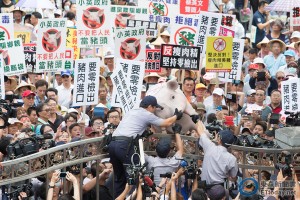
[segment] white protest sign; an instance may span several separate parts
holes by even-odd
[[[145,59],[146,45],[146,31],[145,27],[138,27],[140,28],[135,28],[117,29],[115,35],[115,58],[120,58],[124,59],[133,60],[144,61]]]
[[[225,82],[233,82],[233,80],[240,80],[242,68],[243,55],[244,47],[244,40],[242,39],[235,39],[234,37],[233,41],[232,60],[232,68],[231,72],[220,72],[218,76],[219,80]]]
[[[14,39],[14,31],[13,18],[13,14],[11,13],[1,13],[0,16],[1,20],[0,21],[0,42],[3,41],[10,40]]]
[[[94,105],[98,104],[98,92],[99,88],[100,60],[97,58],[87,58],[85,59],[75,60],[74,77],[74,84],[73,101],[73,105],[75,106]]]
[[[5,90],[4,75],[3,60],[2,56],[0,54],[0,99],[5,99]]]
[[[292,112],[298,112],[300,109],[299,105],[300,103],[300,98],[299,100],[298,94],[300,93],[300,89],[299,84],[300,84],[299,79],[294,77],[290,77],[287,81],[282,81],[281,85],[282,99],[282,108],[285,113],[285,111]]]
[[[67,20],[62,18],[61,19],[55,18],[57,19],[39,19],[38,30],[37,46],[36,55],[36,67],[35,72],[53,72],[64,69],[64,63],[66,58],[71,55],[66,54],[66,41],[67,33],[66,24]]]
[[[293,7],[293,8],[290,13],[290,26],[299,26],[300,24],[300,8],[299,6],[297,7]]]
[[[18,39],[8,40],[9,41],[0,42],[0,55],[1,53],[3,58],[4,72],[6,76],[18,75],[22,74],[27,73],[27,71],[25,63],[25,59],[24,50],[21,39],[19,37]]]
[[[206,40],[207,36],[234,36],[234,30],[233,23],[235,20],[235,16],[233,15],[221,14],[218,13],[204,12],[201,11],[199,15],[198,27],[197,30],[194,43],[197,46],[201,47],[201,52],[202,58],[205,54],[206,48]]]
[[[281,86],[282,102],[282,109],[285,113],[285,111],[290,111],[290,106],[291,108],[290,101],[290,97],[291,99],[290,94],[291,94],[290,87],[290,82],[288,79],[287,81],[283,81],[281,82]]]
[[[111,45],[113,43],[113,39],[111,22],[110,1],[99,0],[97,1],[87,1],[77,0],[77,12],[78,20],[76,24],[77,28],[77,41],[78,47],[86,48],[91,47],[95,47]]]

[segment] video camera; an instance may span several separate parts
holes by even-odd
[[[4,109],[8,112],[5,113],[0,109],[0,114],[4,114],[7,115],[8,118],[16,118],[17,114],[16,107],[19,107],[23,105],[22,103],[7,103],[5,100],[1,99],[0,100],[0,108],[5,108]]]
[[[102,142],[101,146],[103,153],[107,153],[108,151],[108,146],[112,139],[112,134],[118,126],[111,123],[103,130],[103,134],[105,135],[103,140],[103,144]]]
[[[8,145],[7,148],[8,157],[11,159],[19,158],[25,156],[35,153],[36,153],[40,150],[38,149],[47,149],[55,146],[55,142],[52,140],[51,139],[53,138],[51,134],[45,134],[43,135],[33,136],[19,140],[13,143]],[[48,140],[50,141],[45,141]]]
[[[239,136],[238,135],[236,145],[248,147],[266,148],[277,148],[277,147],[273,141],[270,141],[260,137],[257,135],[243,134]]]
[[[201,170],[199,169],[198,169],[197,165],[196,160],[189,157],[186,157],[182,159],[178,159],[176,158],[177,160],[181,160],[180,166],[186,169],[185,172],[185,177],[186,179],[190,179],[194,180],[196,177],[198,171],[198,174],[201,174]]]
[[[285,114],[289,114],[288,118],[287,116],[286,119],[286,126],[300,126],[300,112],[296,112],[296,113],[286,111]]]
[[[212,122],[207,125],[206,124],[206,129],[208,130],[211,135],[211,138],[214,138],[215,137],[215,133],[217,133],[221,131],[222,129],[223,131],[223,126],[221,122],[216,120]]]
[[[289,176],[287,177],[292,177],[292,168],[291,170],[292,157],[291,153],[287,151],[282,151],[280,155],[279,156],[278,161],[279,159],[279,163],[276,163],[275,166],[276,169],[279,170],[281,169],[282,171],[283,177]]]
[[[140,173],[143,175],[145,175],[145,171],[144,170],[148,164],[146,161],[143,165],[134,165],[132,164],[127,166],[126,171],[128,175],[127,182],[130,185],[135,185],[137,184],[139,179]],[[153,173],[152,171],[152,175],[153,177]]]
[[[17,186],[12,186],[10,187],[14,189],[14,191],[9,193],[4,193],[7,195],[8,199],[15,200],[19,200],[19,198],[18,198],[21,192],[25,192],[27,196],[28,197],[29,197],[33,196],[32,185],[32,183],[28,183],[30,184],[25,184],[15,187]]]

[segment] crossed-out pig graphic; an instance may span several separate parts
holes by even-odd
[[[83,22],[88,28],[95,29],[99,28],[103,25],[105,20],[104,9],[94,8],[96,7],[93,7],[86,9],[83,11],[83,15],[82,18]]]
[[[59,48],[61,41],[61,31],[58,31],[53,29],[51,30],[46,31],[48,32],[43,32],[43,36],[42,45],[45,50],[49,52],[53,52],[55,51]]]
[[[140,39],[132,38],[130,38],[122,42],[121,43],[120,53],[122,58],[131,60],[135,59],[138,55],[140,51]]]

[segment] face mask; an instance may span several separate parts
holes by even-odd
[[[297,72],[297,69],[292,67],[288,68],[289,73],[294,74],[298,73]]]
[[[65,11],[69,11],[70,9],[70,7],[68,6],[66,6],[64,7]]]

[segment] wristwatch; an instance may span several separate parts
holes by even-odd
[[[56,187],[54,186],[56,185],[51,186],[49,183],[48,188],[48,189]]]

